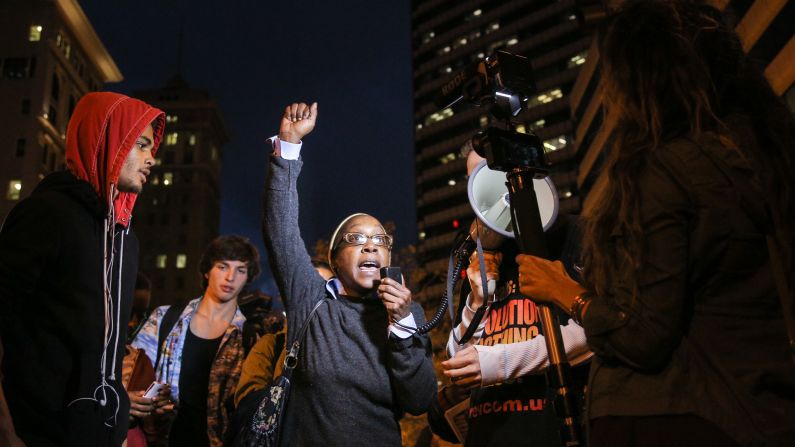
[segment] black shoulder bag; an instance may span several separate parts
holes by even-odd
[[[287,401],[290,393],[292,373],[297,364],[299,351],[309,325],[319,307],[328,300],[324,298],[314,306],[302,327],[285,358],[282,373],[274,379],[270,386],[258,394],[261,400],[251,419],[240,424],[231,445],[237,447],[275,447],[279,445],[279,438]]]

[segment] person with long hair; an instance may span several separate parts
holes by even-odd
[[[555,304],[581,322],[595,356],[590,373],[587,406],[591,445],[790,445],[795,437],[795,365],[788,341],[787,314],[794,306],[791,289],[792,261],[795,120],[742,50],[739,39],[717,10],[699,2],[679,0],[629,1],[612,17],[601,39],[601,64],[606,113],[617,116],[602,177],[583,212],[586,221],[582,257],[582,286],[568,277],[560,263],[520,254],[520,291],[538,301]]]

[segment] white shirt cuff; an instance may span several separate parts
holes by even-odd
[[[402,319],[398,322],[400,326],[396,324],[389,324],[389,332],[390,332],[400,338],[403,339],[409,338],[415,332],[405,329],[401,326],[403,326],[417,330],[417,326],[413,314],[410,313],[408,316]]]
[[[282,158],[290,160],[295,160],[299,159],[300,155],[300,151],[302,147],[302,142],[297,143],[293,143],[281,140],[276,136],[274,136],[269,139],[272,145],[274,150],[278,150],[280,153]]]

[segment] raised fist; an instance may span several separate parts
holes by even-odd
[[[294,103],[286,107],[281,121],[279,133],[279,139],[285,141],[292,143],[299,143],[303,137],[311,132],[314,128],[317,116],[318,105],[316,102],[309,106],[304,103]]]

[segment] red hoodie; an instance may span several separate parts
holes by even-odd
[[[111,184],[117,184],[120,172],[128,155],[136,141],[148,124],[152,124],[154,129],[154,139],[152,153],[154,157],[161,141],[165,126],[165,113],[139,100],[116,93],[108,92],[97,92],[85,95],[76,106],[68,126],[66,142],[66,161],[68,169],[79,178],[90,183],[98,194],[103,204],[107,204]],[[121,192],[114,201],[116,223],[126,227],[129,223],[137,194]]]

